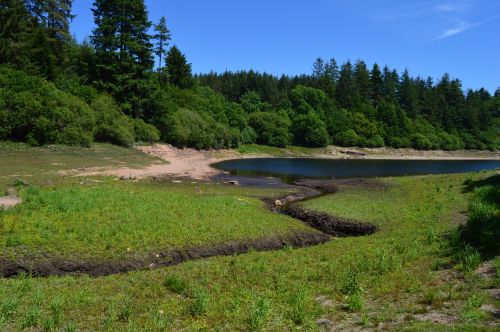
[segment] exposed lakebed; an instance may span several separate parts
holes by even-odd
[[[472,172],[500,168],[500,160],[389,160],[349,159],[324,159],[302,158],[257,158],[253,159],[243,159],[229,160],[211,165],[218,169],[229,172],[233,175],[248,176],[272,176],[279,177],[285,180],[303,178],[337,178],[370,177],[439,174]]]

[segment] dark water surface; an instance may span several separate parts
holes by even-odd
[[[312,159],[296,158],[257,158],[255,159],[242,159],[225,161],[212,165],[217,168],[229,172],[233,175],[244,176],[273,176],[285,179],[304,178],[336,178],[359,177],[374,177],[455,173],[470,172],[500,168],[500,160],[365,160]]]

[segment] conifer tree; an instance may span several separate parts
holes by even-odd
[[[166,61],[165,59],[167,75],[169,83],[180,88],[186,89],[193,87],[193,81],[191,69],[191,64],[187,62],[185,55],[174,45],[167,54]]]
[[[348,109],[352,108],[355,104],[356,100],[356,93],[355,84],[353,76],[352,64],[348,61],[342,65],[339,78],[336,89],[336,99],[341,107]]]
[[[144,82],[152,68],[153,62],[151,51],[152,46],[148,32],[151,25],[143,0],[96,0],[92,9],[96,26],[91,37],[91,41],[95,49],[97,62],[95,87],[109,92],[120,102],[125,109],[129,109],[132,114],[139,116],[139,100],[147,94],[147,89]]]
[[[360,60],[356,62],[354,72],[354,76],[356,88],[359,97],[359,101],[363,103],[370,103],[371,99],[370,74],[364,61]]]
[[[370,82],[372,94],[372,101],[374,106],[378,106],[383,98],[384,92],[384,86],[383,82],[382,73],[378,64],[376,62],[373,66],[370,77]]]
[[[158,70],[161,70],[162,66],[162,60],[164,56],[165,56],[167,52],[167,48],[171,39],[171,34],[168,28],[167,29],[166,21],[165,17],[162,17],[159,22],[159,23],[154,26],[154,31],[157,33],[153,37],[156,43],[155,44],[154,53],[158,58],[159,63]]]

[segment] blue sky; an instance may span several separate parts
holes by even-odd
[[[423,1],[383,0],[166,0],[146,0],[151,21],[157,22],[161,16],[165,16],[175,44],[186,54],[196,73],[214,71],[253,69],[279,75],[309,73],[316,57],[330,58],[335,57],[340,64],[348,59],[362,59],[370,66],[375,62],[401,70],[408,68],[412,75],[440,77],[446,72],[463,80],[464,89],[485,87],[492,92],[500,85],[500,0]],[[91,9],[93,1],[75,0],[73,10],[76,17],[72,25],[72,31],[79,41],[91,34],[93,23]]]

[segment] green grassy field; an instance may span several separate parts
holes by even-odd
[[[251,196],[275,196],[276,190],[248,190],[212,184],[176,184],[168,182],[157,184],[134,183],[105,179],[103,183],[91,182],[87,185],[60,186],[42,189],[30,187],[20,192],[25,204],[4,213],[0,241],[0,249],[4,256],[12,257],[18,255],[52,255],[76,258],[118,258],[126,256],[149,253],[159,250],[207,245],[290,234],[296,231],[315,232],[298,221],[282,215],[277,215],[265,209],[259,198]]]
[[[157,331],[310,330],[315,331],[330,326],[349,331],[356,329],[389,330],[455,330],[459,331],[498,330],[491,315],[480,307],[484,305],[499,306],[488,293],[489,288],[500,287],[500,277],[486,281],[471,271],[466,273],[450,251],[448,237],[466,217],[469,194],[464,193],[464,183],[490,177],[494,172],[483,173],[389,178],[381,179],[385,186],[362,189],[350,186],[342,187],[339,192],[302,203],[306,208],[377,224],[379,231],[372,236],[336,239],[322,245],[306,248],[290,248],[269,252],[251,252],[240,256],[218,257],[188,262],[175,266],[97,278],[68,276],[64,277],[34,278],[25,275],[12,279],[0,279],[0,330],[65,330]],[[20,255],[36,250],[86,256],[121,257],[127,250],[146,251],[162,247],[207,243],[259,237],[306,228],[297,221],[266,211],[257,197],[276,195],[276,190],[233,187],[212,184],[124,182],[101,178],[82,184],[79,179],[65,178],[56,185],[43,186],[23,192],[28,203],[4,214],[0,236],[0,255],[8,252]],[[5,246],[9,238],[16,234],[18,246]]]

